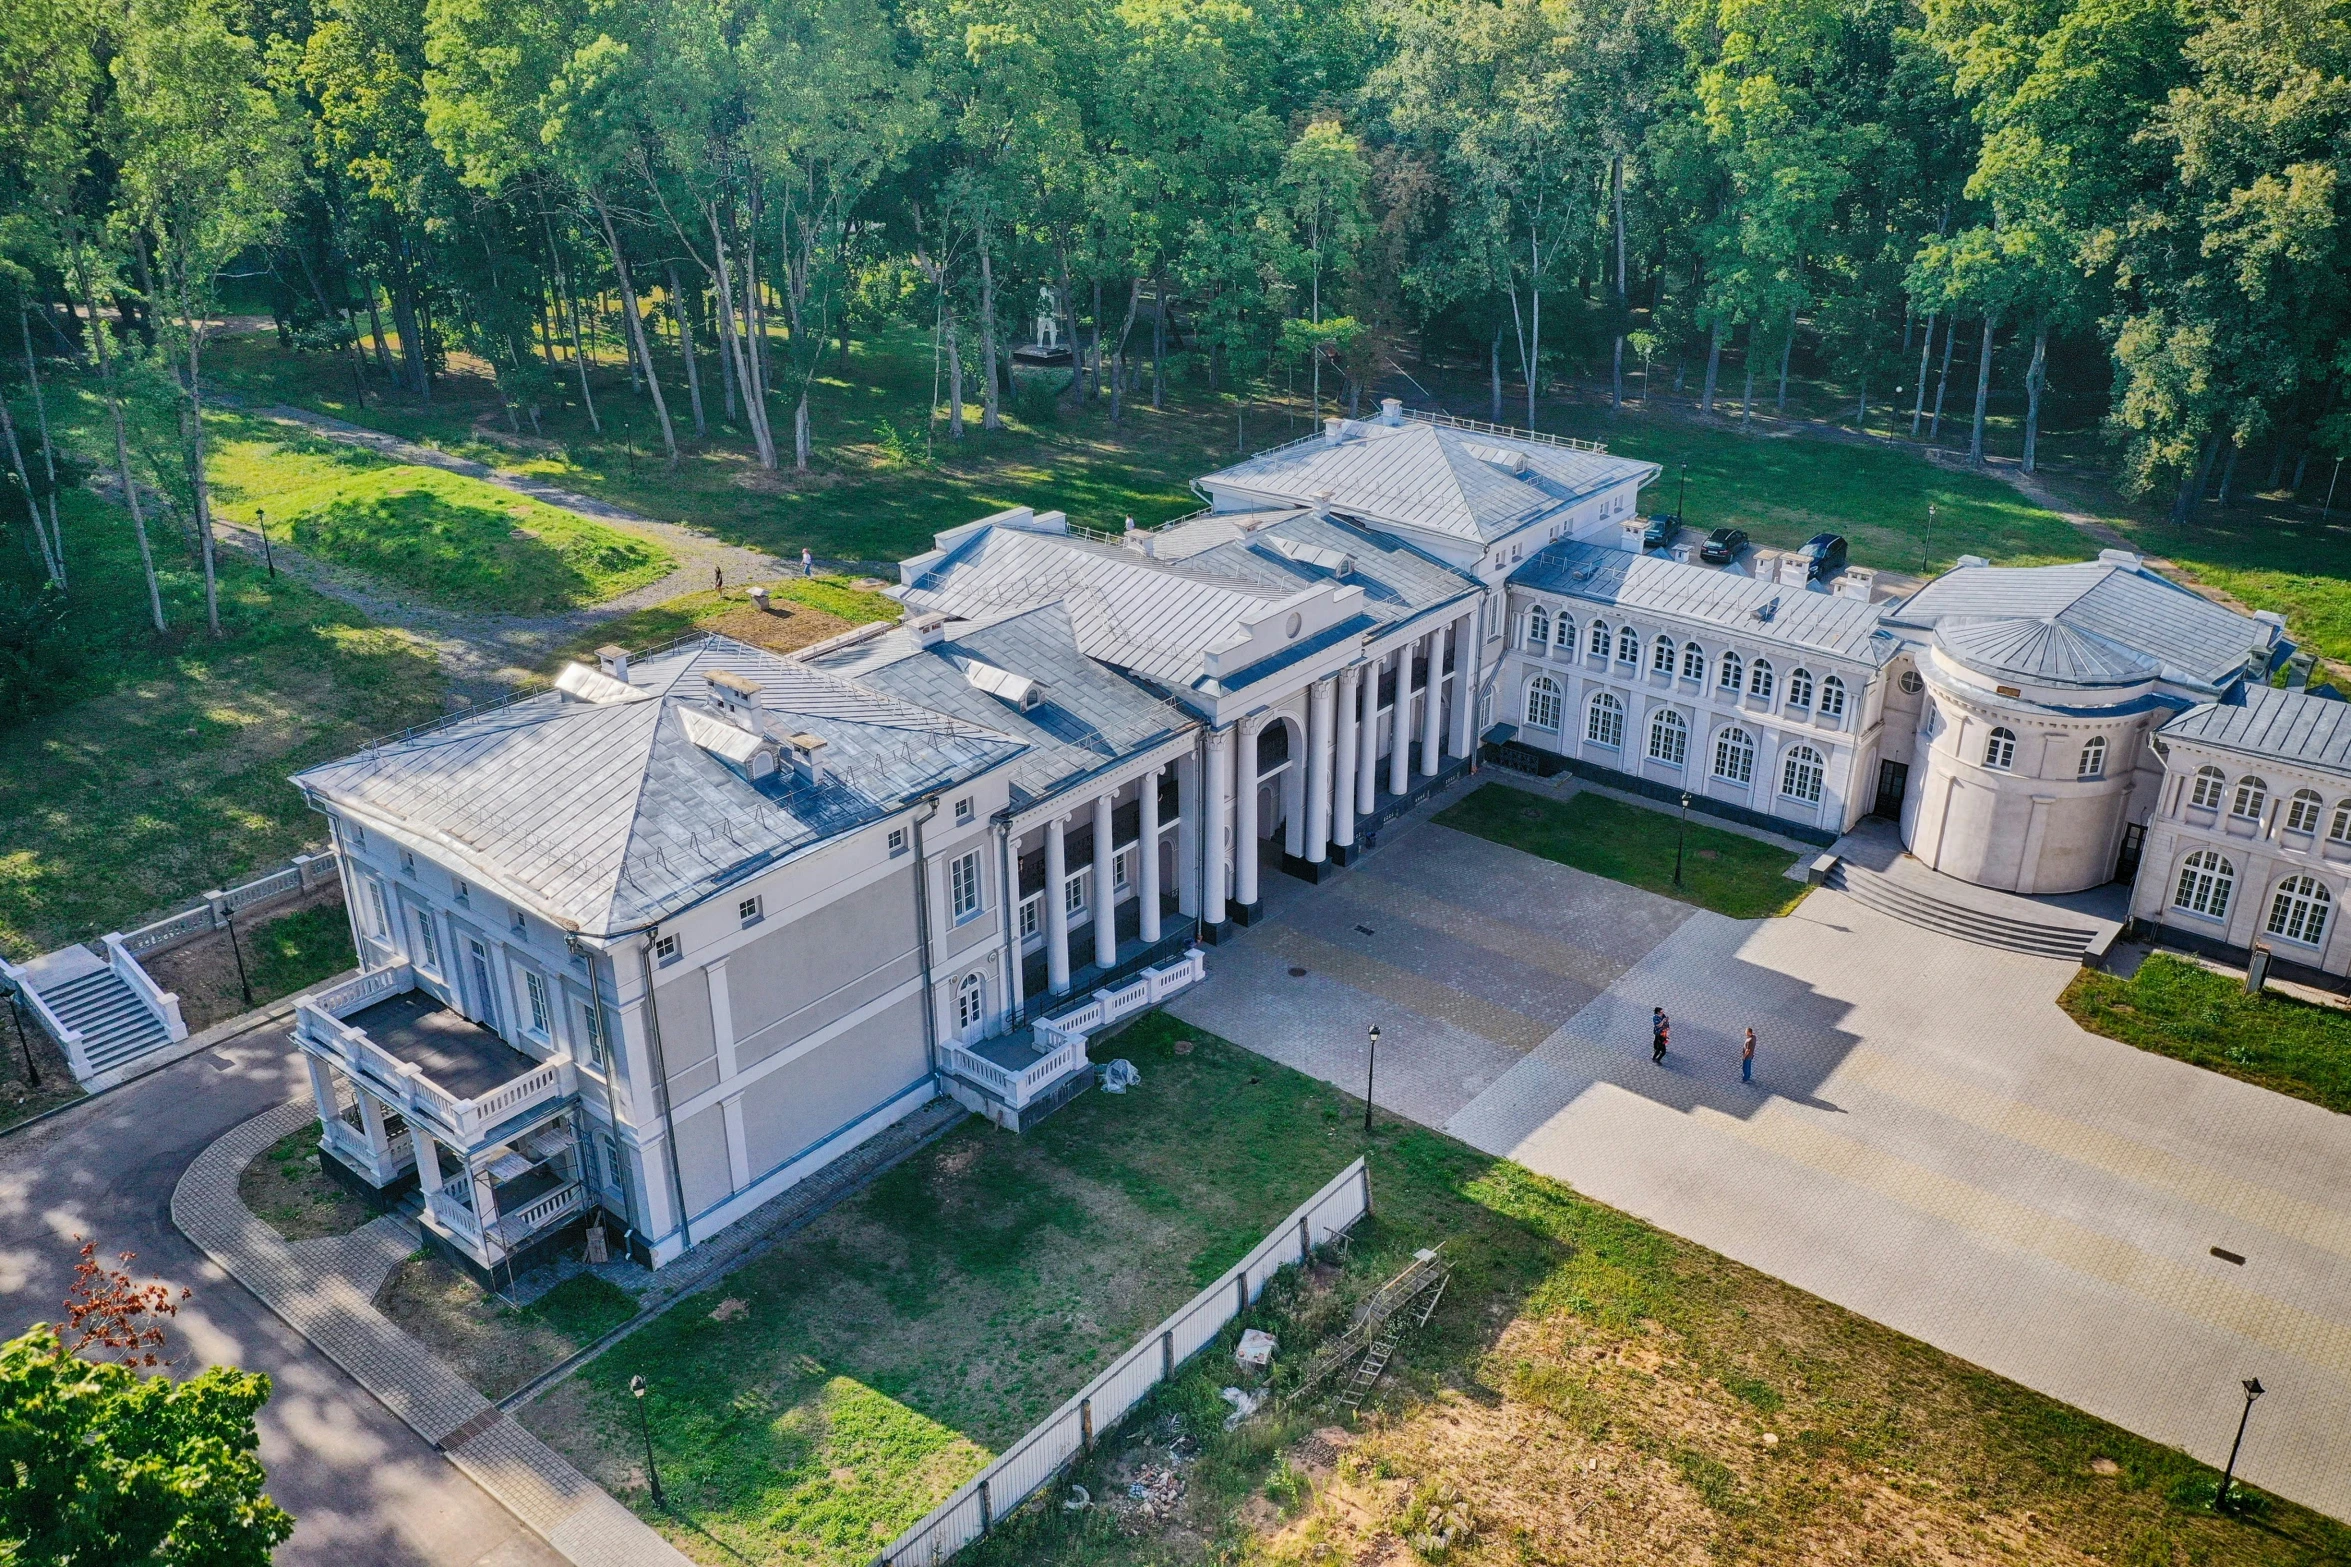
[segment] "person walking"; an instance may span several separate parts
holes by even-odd
[[[1653,1062],[1661,1064],[1665,1057],[1668,1049],[1670,1022],[1662,1007],[1653,1007],[1652,1030]]]
[[[1750,1025],[1745,1031],[1741,1060],[1741,1074],[1743,1083],[1752,1083],[1752,1067],[1756,1049],[1756,1033]]]
[[[809,547],[804,546],[801,552],[801,561],[804,578],[813,576],[813,563],[812,552]]]

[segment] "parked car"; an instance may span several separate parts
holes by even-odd
[[[1844,569],[1848,560],[1848,542],[1843,536],[1830,533],[1814,535],[1797,553],[1807,561],[1808,580],[1823,580]]]
[[[1748,533],[1742,529],[1727,526],[1715,529],[1703,543],[1700,552],[1701,561],[1711,564],[1728,564],[1734,561],[1750,542]]]
[[[1643,550],[1665,549],[1671,546],[1680,527],[1679,514],[1653,514],[1648,520],[1642,536]]]

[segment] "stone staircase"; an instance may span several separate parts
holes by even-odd
[[[176,997],[161,992],[120,946],[120,937],[108,937],[109,958],[81,946],[66,947],[18,967],[0,960],[0,981],[23,995],[40,1024],[57,1040],[82,1088],[92,1092],[115,1085],[187,1039],[187,1031],[180,1021]]]
[[[1982,945],[2079,963],[2094,946],[2101,950],[2114,933],[2110,923],[2087,916],[2066,916],[2062,910],[2048,911],[2064,918],[2065,923],[2030,920],[1941,898],[1889,876],[1840,860],[1821,883],[1889,917]]]
[[[45,1004],[70,1029],[81,1035],[84,1054],[92,1075],[111,1072],[170,1042],[167,1026],[136,993],[109,969],[101,969],[40,993]]]

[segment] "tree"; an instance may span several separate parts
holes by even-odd
[[[1312,394],[1316,416],[1320,418],[1320,370],[1324,354],[1338,351],[1358,334],[1361,326],[1351,317],[1323,317],[1325,287],[1335,287],[1344,277],[1364,239],[1367,222],[1363,196],[1370,176],[1358,140],[1334,120],[1316,120],[1306,127],[1285,154],[1278,182],[1298,268],[1305,274],[1308,316],[1283,325],[1285,351],[1307,353],[1312,365]]]

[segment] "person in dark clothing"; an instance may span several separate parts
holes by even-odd
[[[1653,1041],[1653,1062],[1662,1063],[1668,1050],[1670,1022],[1662,1007],[1654,1007],[1652,1025]]]
[[[1752,1067],[1756,1049],[1756,1035],[1752,1027],[1748,1027],[1745,1032],[1741,1058],[1742,1083],[1752,1083]]]

